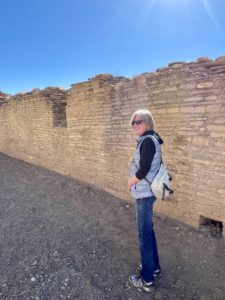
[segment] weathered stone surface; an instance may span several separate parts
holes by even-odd
[[[197,59],[197,62],[210,62],[211,60],[207,57],[201,57]]]
[[[178,62],[174,62],[167,65],[169,66],[167,67],[178,68],[185,64],[187,62],[180,61],[176,61]]]
[[[201,89],[204,88],[202,89],[206,88],[209,88],[213,86],[213,82],[202,82],[203,83],[199,83],[197,86],[197,88]]]
[[[215,61],[221,62],[225,62],[225,55],[223,56],[221,56],[217,58],[216,59]]]
[[[224,86],[225,78],[223,57],[213,61],[203,57],[192,63],[175,62],[152,73],[145,73],[132,78],[114,77],[109,74],[101,74],[94,77],[85,82],[73,84],[70,90],[66,91],[60,88],[49,87],[43,90],[36,89],[32,91],[11,96],[0,92],[0,151],[24,160],[88,182],[124,199],[131,199],[127,190],[127,181],[129,174],[129,165],[135,145],[135,137],[129,125],[130,116],[136,109],[144,107],[152,111],[157,129],[164,140],[163,151],[164,159],[169,167],[173,176],[173,186],[176,192],[167,203],[158,203],[156,207],[158,211],[193,225],[197,224],[201,214],[225,223],[224,183],[225,175],[225,141],[225,107]],[[212,196],[214,201],[212,206]]]

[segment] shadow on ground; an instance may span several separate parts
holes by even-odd
[[[163,271],[162,278],[157,281],[151,295],[136,290],[130,286],[127,280],[129,274],[136,270],[139,260],[136,238],[134,205],[127,203],[105,192],[48,170],[15,159],[0,153],[0,236],[1,240],[0,251],[0,299],[28,299],[43,300],[50,299],[54,300],[63,299],[125,299],[129,300],[144,299],[199,299],[204,300],[225,299],[225,240],[213,238],[206,232],[198,231],[190,227],[158,214],[155,217],[155,227],[158,240],[161,263]]]

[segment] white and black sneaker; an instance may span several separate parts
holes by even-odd
[[[156,269],[153,273],[154,278],[158,278],[161,277],[161,269],[159,268],[160,269]],[[142,268],[142,264],[141,263],[138,267],[138,271],[141,272]]]
[[[129,282],[140,291],[143,290],[146,292],[151,292],[153,291],[152,288],[154,286],[154,282],[153,281],[147,282],[145,282],[141,276],[134,275],[130,275],[132,276],[129,276]]]

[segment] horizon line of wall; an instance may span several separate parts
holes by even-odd
[[[136,75],[131,77],[121,76],[115,76],[111,74],[107,73],[101,73],[96,75],[92,78],[88,78],[88,80],[83,82],[72,83],[70,87],[81,84],[85,82],[90,81],[95,78],[107,77],[107,76],[115,78],[131,80],[140,76],[148,74],[153,74],[159,72],[168,68],[169,67],[175,67],[175,68],[185,64],[187,65],[192,64],[198,62],[204,62],[208,61],[218,63],[224,62],[225,58],[225,55],[217,57],[215,60],[209,59],[210,58],[204,56],[199,58],[195,61],[190,62],[180,61],[176,61],[168,64],[167,66],[158,68],[154,71],[146,72],[139,74],[141,75]],[[23,95],[30,94],[43,91],[56,89],[59,90],[68,92],[72,89],[66,89],[63,87],[55,87],[49,86],[42,89],[40,88],[34,88],[30,91],[22,91],[14,94],[6,93],[0,90],[0,104],[3,102],[8,100],[13,97],[17,97]]]
[[[0,92],[0,151],[12,156],[53,170],[87,182],[105,190],[127,201],[131,200],[127,188],[127,181],[129,174],[129,164],[135,145],[135,137],[129,125],[130,116],[136,109],[145,107],[152,112],[156,125],[157,130],[164,140],[163,151],[163,156],[173,176],[173,186],[175,193],[169,201],[156,201],[156,210],[171,217],[197,227],[204,220],[215,220],[225,223],[225,117],[225,56],[221,56],[214,61],[204,57],[190,63],[178,62],[173,63],[152,73],[145,73],[131,78],[117,77],[107,74],[100,74],[85,82],[73,84],[69,90],[49,87],[43,90],[35,89],[31,92],[18,94],[11,96]]]

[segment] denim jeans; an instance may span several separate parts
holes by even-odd
[[[153,217],[153,204],[156,199],[154,196],[146,198],[136,199],[136,220],[137,232],[139,240],[140,249],[141,261],[142,266],[141,275],[144,281],[148,282],[153,280],[153,273],[155,270],[160,268],[159,261],[157,245],[152,219]]]

